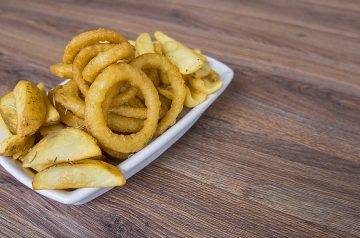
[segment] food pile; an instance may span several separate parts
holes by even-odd
[[[25,80],[19,81],[13,91],[1,97],[0,102],[0,155],[10,156],[35,173],[33,184],[33,189],[67,189],[89,187],[102,187],[121,186],[125,184],[125,179],[120,170],[114,165],[146,146],[149,141],[163,133],[175,123],[184,106],[192,108],[205,101],[208,95],[214,93],[222,86],[223,82],[215,71],[211,69],[200,50],[189,48],[161,32],[154,32],[155,42],[148,33],[141,33],[135,41],[127,40],[121,33],[107,29],[98,29],[79,34],[68,43],[64,51],[63,62],[51,66],[51,71],[56,75],[67,80],[64,84],[47,91],[42,83],[37,85]]]

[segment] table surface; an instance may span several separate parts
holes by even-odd
[[[94,201],[82,206],[63,205],[42,197],[21,184],[5,171],[0,168],[0,236],[23,237],[31,234],[37,237],[55,236],[62,237],[179,237],[199,236],[218,237],[350,237],[360,236],[360,2],[356,0],[237,0],[219,1],[215,0],[117,1],[50,1],[0,0],[0,95],[11,90],[20,78],[43,83],[50,88],[62,81],[49,73],[49,65],[60,61],[64,47],[74,34],[100,27],[114,28],[133,40],[140,33],[161,30],[191,46],[201,48],[207,54],[228,64],[235,72],[234,81],[225,92],[201,118],[188,133],[154,162],[128,181],[125,187],[114,189]]]

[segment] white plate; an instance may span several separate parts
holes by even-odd
[[[154,140],[148,145],[140,151],[133,155],[125,161],[118,165],[118,167],[124,174],[127,180],[156,159],[181,137],[199,118],[212,103],[220,96],[233,79],[234,73],[228,66],[210,57],[207,57],[209,64],[215,71],[219,73],[224,83],[223,87],[215,93],[209,96],[207,100],[201,104],[187,112],[178,122],[159,137]],[[44,196],[65,204],[69,204],[80,205],[88,202],[108,191],[113,188],[87,188],[77,189],[73,191],[51,190],[38,190],[37,192]],[[32,189],[32,180],[33,174],[23,169],[18,162],[14,161],[12,158],[0,156],[0,163],[6,170],[27,187]]]

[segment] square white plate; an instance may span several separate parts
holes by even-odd
[[[207,57],[208,63],[215,71],[219,73],[224,83],[221,89],[208,97],[206,101],[187,112],[183,116],[178,122],[159,137],[154,140],[140,151],[136,153],[129,158],[118,165],[118,167],[123,173],[127,179],[134,175],[156,159],[181,137],[199,118],[212,103],[220,96],[233,79],[234,73],[228,66],[210,57]],[[87,188],[77,189],[73,191],[51,190],[41,190],[35,191],[44,196],[65,204],[69,204],[80,205],[88,202],[108,191],[113,188]],[[32,181],[33,173],[23,169],[18,162],[9,157],[0,156],[0,163],[6,170],[27,187],[32,189]]]

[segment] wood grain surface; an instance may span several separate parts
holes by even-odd
[[[61,81],[49,72],[49,65],[60,61],[64,47],[74,34],[101,26],[121,31],[132,40],[138,33],[162,30],[190,46],[201,48],[205,53],[226,63],[235,71],[234,82],[184,137],[153,163],[128,181],[126,187],[114,189],[94,201],[82,206],[63,205],[45,198],[26,188],[4,170],[0,168],[0,237],[240,237],[360,237],[360,0],[218,0],[116,1],[90,1],[0,0],[0,94],[7,92],[21,79],[28,79],[34,82],[43,82],[50,88]]]

